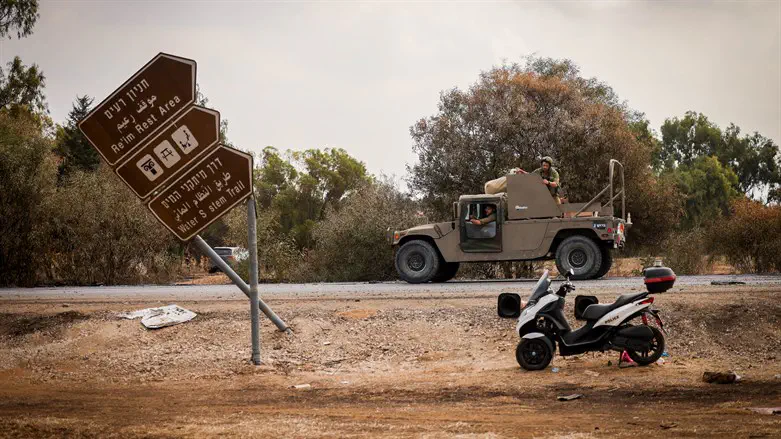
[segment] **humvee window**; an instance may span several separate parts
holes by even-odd
[[[464,220],[467,238],[472,239],[492,239],[496,237],[497,228],[496,217],[496,213],[497,209],[495,204],[487,203],[471,203],[466,210],[466,214]],[[471,220],[479,220],[483,224],[476,224]],[[490,207],[490,213],[488,212]]]

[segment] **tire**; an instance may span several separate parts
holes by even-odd
[[[553,349],[552,344],[547,337],[539,337],[530,339],[522,339],[516,349],[516,359],[518,363],[523,369],[532,371],[545,369],[550,363],[553,357]]]
[[[605,276],[609,271],[612,266],[613,262],[613,258],[611,250],[605,246],[601,246],[602,258],[602,262],[600,268],[594,278],[601,278]]]
[[[646,366],[654,363],[660,358],[665,348],[665,341],[663,333],[657,328],[653,326],[647,326],[654,333],[654,337],[652,340],[653,346],[651,350],[646,352],[638,352],[627,348],[627,353],[631,359],[641,366]]]
[[[432,282],[442,283],[453,279],[456,275],[459,269],[460,264],[456,262],[454,263],[448,263],[440,261],[440,268],[439,272],[432,280]]]
[[[574,271],[574,275],[570,279],[577,280],[595,279],[602,263],[602,253],[598,245],[590,238],[580,235],[575,235],[567,238],[559,245],[556,251],[556,264],[558,271],[562,274],[568,272],[571,267]]]
[[[428,282],[434,279],[440,273],[441,258],[437,249],[428,242],[420,240],[414,240],[406,243],[400,247],[396,254],[395,263],[396,269],[401,279],[409,283],[415,284]]]

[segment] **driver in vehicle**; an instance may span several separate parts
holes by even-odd
[[[496,215],[494,211],[494,205],[487,205],[484,209],[484,217],[480,219],[476,219],[473,215],[469,221],[472,225],[480,225],[480,226],[495,222],[496,220]]]

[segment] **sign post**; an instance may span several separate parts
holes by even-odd
[[[217,111],[193,105],[196,95],[196,62],[161,52],[104,100],[79,123],[80,130],[124,183],[141,199],[160,222],[183,242],[195,237],[195,244],[251,299],[252,363],[260,364],[259,308],[281,331],[290,333],[290,329],[258,296],[258,274],[255,203],[253,196],[252,155],[219,144],[220,115]],[[250,256],[250,285],[246,284],[224,260],[197,234],[244,200],[248,200],[248,232]]]

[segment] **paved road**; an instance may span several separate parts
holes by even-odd
[[[384,296],[425,294],[426,295],[452,293],[456,294],[473,293],[528,292],[536,280],[453,281],[442,284],[412,285],[400,282],[368,283],[271,284],[261,284],[260,289],[262,297],[283,296],[287,298],[362,296]],[[9,300],[67,299],[78,300],[95,300],[101,298],[113,300],[197,300],[219,299],[230,300],[244,299],[244,295],[233,285],[173,285],[169,286],[145,285],[143,286],[20,288],[10,288],[0,289],[0,301]],[[680,276],[676,282],[675,288],[710,285],[714,281],[737,281],[744,282],[748,285],[777,285],[781,288],[781,275],[768,276],[750,275],[733,276],[729,275],[709,275],[705,276]],[[573,282],[582,290],[596,291],[603,290],[639,289],[643,288],[643,280],[639,277],[632,277]]]

